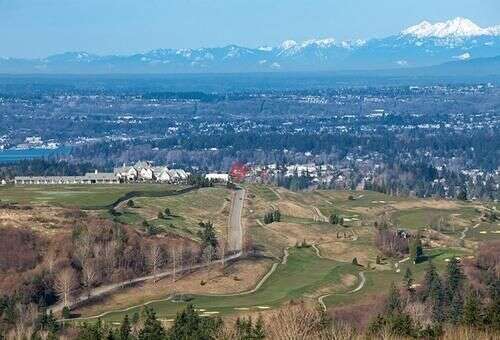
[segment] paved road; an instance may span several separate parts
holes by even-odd
[[[243,232],[242,221],[242,213],[244,204],[245,194],[246,193],[244,189],[235,190],[233,194],[228,226],[228,251],[241,251],[242,249]]]
[[[233,253],[230,255],[225,257],[225,261],[237,259],[242,255],[243,231],[241,218],[245,194],[245,189],[236,190],[233,196],[228,229],[229,237],[228,244],[229,242],[228,252]],[[71,308],[92,298],[98,297],[115,291],[131,285],[149,280],[163,278],[172,274],[171,269],[160,273],[155,276],[149,275],[117,283],[100,286],[91,290],[90,294],[83,294],[73,299],[73,301],[69,307]],[[205,262],[191,267],[179,268],[176,272],[177,274],[191,270],[198,269],[206,267]],[[48,308],[54,313],[60,312],[63,309],[64,305],[60,303]],[[222,261],[220,260],[212,262],[214,263],[218,263]]]
[[[358,273],[360,280],[358,286],[352,290],[345,293],[336,293],[328,294],[318,297],[318,301],[322,309],[325,311],[327,310],[327,306],[324,302],[324,298],[325,298],[332,295],[338,294],[342,295],[343,294],[352,294],[357,292],[361,290],[364,286],[366,282],[366,278],[363,271]]]

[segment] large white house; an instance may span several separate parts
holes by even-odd
[[[211,180],[217,182],[225,183],[229,182],[229,174],[211,173],[207,174],[205,176],[206,179]]]
[[[129,167],[125,164],[121,167],[113,169],[117,178],[121,181],[149,181],[147,182],[155,181],[165,183],[175,183],[187,180],[190,174],[182,169],[170,169],[165,166],[152,166],[151,162],[140,161]]]

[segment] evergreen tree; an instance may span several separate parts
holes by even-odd
[[[219,318],[201,318],[195,310],[192,305],[188,305],[185,310],[177,314],[173,325],[168,332],[169,339],[182,340],[190,340],[194,339],[199,340],[209,340],[214,338],[216,334],[223,324],[222,320]]]
[[[129,320],[128,315],[125,315],[125,316],[122,323],[120,327],[119,338],[121,340],[128,340],[130,339],[131,329],[130,321]]]
[[[494,280],[490,287],[490,302],[486,308],[485,323],[491,328],[495,330],[500,330],[500,279],[494,279]]]
[[[465,325],[475,327],[479,325],[481,320],[480,315],[481,310],[480,309],[479,300],[476,292],[472,288],[467,296],[464,306],[463,313],[463,321]]]
[[[412,286],[414,281],[413,279],[413,275],[410,268],[408,267],[407,266],[404,277],[403,282],[407,290],[410,291],[413,289]]]
[[[385,312],[387,315],[391,315],[399,313],[401,311],[402,307],[401,299],[399,291],[394,282],[392,282],[390,288],[390,290],[389,295],[387,299],[385,308]]]
[[[423,258],[423,249],[419,233],[410,243],[410,256],[412,260],[415,264],[417,264],[421,262]]]
[[[134,312],[134,313],[132,317],[132,324],[135,325],[139,322],[140,318],[140,314],[138,312]]]
[[[458,200],[467,201],[467,193],[465,188],[462,188],[458,194],[457,197]]]
[[[145,319],[143,328],[139,331],[138,340],[163,340],[166,336],[165,331],[162,326],[160,322],[156,317],[156,314],[152,308],[146,307],[144,309]]]
[[[98,321],[94,324],[92,324],[84,323],[79,332],[78,337],[79,340],[98,340],[102,339],[103,335],[103,330],[102,323],[100,319],[98,319]]]
[[[452,258],[448,263],[447,268],[447,282],[446,289],[447,297],[448,301],[452,301],[454,295],[462,290],[465,277],[460,263],[456,258]]]
[[[236,337],[237,340],[260,340],[265,339],[265,335],[264,324],[262,317],[261,318],[260,314],[254,326],[251,316],[247,319],[243,319],[237,318],[235,325]]]
[[[114,340],[116,339],[115,334],[113,330],[114,329],[109,328],[107,331],[107,334],[105,338],[107,340]]]
[[[428,267],[427,267],[424,279],[422,297],[422,301],[426,301],[429,297],[432,285],[437,280],[439,280],[439,276],[434,265],[432,261],[429,261]]]
[[[458,260],[453,257],[447,265],[447,278],[445,290],[445,302],[448,307],[447,318],[453,323],[458,323],[461,318],[463,306],[463,300],[462,296],[463,284],[465,277],[461,266]]]
[[[265,213],[264,218],[264,222],[265,224],[269,224],[275,222],[280,222],[281,220],[281,212],[278,210],[273,210],[273,211]]]
[[[438,275],[437,279],[432,282],[430,289],[430,300],[432,304],[432,319],[436,322],[440,322],[444,321],[444,294],[442,285],[441,280]]]
[[[273,221],[278,222],[282,221],[281,220],[281,212],[279,210],[275,210],[273,213]]]
[[[256,340],[261,340],[265,339],[265,327],[264,322],[261,315],[259,315],[259,316],[256,323],[254,327],[253,334],[253,339]]]
[[[414,327],[413,322],[411,318],[408,314],[404,313],[397,313],[399,314],[394,314],[388,317],[387,323],[392,334],[399,337],[403,337],[412,336]]]
[[[336,214],[331,214],[329,217],[329,223],[333,225],[335,225],[339,224],[339,216]]]
[[[202,242],[202,249],[204,249],[210,246],[214,249],[216,249],[218,245],[218,243],[214,227],[212,222],[208,221],[210,222],[200,222],[199,225],[200,226],[202,230],[198,231],[198,235],[200,238]]]
[[[433,263],[430,261],[425,275],[424,282],[424,288],[422,296],[422,300],[426,302],[432,306],[432,319],[436,322],[442,322],[444,319],[444,295],[442,283],[438,273]]]
[[[464,301],[463,300],[462,293],[460,292],[456,292],[453,296],[448,308],[448,313],[447,317],[449,321],[453,324],[458,324],[462,320],[463,314]]]

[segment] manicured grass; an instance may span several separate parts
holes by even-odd
[[[481,222],[478,227],[469,229],[466,239],[470,239],[478,241],[486,241],[491,240],[500,239],[500,221],[496,221],[492,223],[488,222]]]
[[[339,283],[342,274],[355,274],[359,268],[349,264],[318,258],[310,248],[304,248],[298,249],[292,248],[286,265],[279,265],[275,271],[256,293],[237,296],[194,296],[190,303],[194,304],[196,308],[219,312],[221,314],[229,314],[238,312],[237,308],[248,308],[257,311],[259,307],[274,307],[292,299],[300,298],[306,294],[330,283]],[[183,308],[187,303],[174,303],[170,301],[149,304],[154,308],[160,318],[172,318],[178,310]],[[123,313],[122,312],[109,314],[103,319],[114,321],[121,321],[125,314],[132,314],[142,308],[136,308]]]
[[[125,184],[103,185],[96,184],[94,185],[25,185],[0,187],[0,200],[25,204],[45,204],[58,205],[68,207],[77,207],[85,209],[98,209],[107,207],[124,195],[133,191],[158,192],[178,189],[181,187],[162,184]]]
[[[479,218],[480,214],[470,207],[465,207],[458,209],[439,209],[423,208],[399,211],[393,214],[394,219],[404,228],[415,229],[421,229],[432,223],[436,224],[441,218],[450,220],[453,214],[465,221],[469,221],[476,218]],[[458,227],[457,230],[460,230],[464,228]]]
[[[392,196],[381,193],[370,191],[339,191],[321,190],[310,193],[332,203],[334,204],[332,205],[347,209],[354,207],[371,207],[375,204],[382,204],[392,202],[407,201],[412,199]],[[349,199],[351,195],[353,199]]]
[[[352,304],[353,303],[362,303],[368,301],[370,296],[383,295],[387,293],[392,282],[401,286],[406,269],[409,267],[414,277],[415,283],[420,283],[423,279],[429,263],[425,261],[418,264],[414,264],[409,260],[399,265],[400,271],[396,272],[392,264],[391,270],[375,270],[365,269],[366,282],[362,290],[352,294],[337,294],[327,297],[324,301],[327,306]],[[445,272],[447,264],[445,260],[454,257],[459,257],[466,256],[471,254],[462,249],[456,248],[443,248],[439,249],[426,250],[425,254],[431,258],[438,271],[442,274]]]

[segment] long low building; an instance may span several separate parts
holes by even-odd
[[[67,184],[115,184],[119,183],[119,179],[115,175],[114,173],[101,173],[96,172],[92,173],[87,173],[83,176],[17,176],[13,179],[16,185],[44,185]]]

